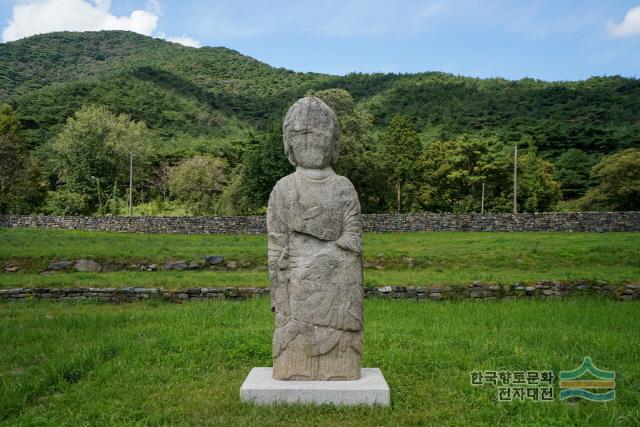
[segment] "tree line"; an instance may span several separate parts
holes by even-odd
[[[293,170],[283,152],[281,120],[267,120],[263,131],[246,133],[240,142],[210,141],[191,138],[187,151],[177,141],[172,149],[158,149],[158,131],[126,114],[118,114],[99,104],[81,106],[52,137],[45,156],[30,151],[20,117],[8,104],[0,106],[0,213],[42,213],[62,215],[128,215],[129,190],[137,214],[166,215],[241,215],[264,213],[270,191],[277,180]],[[514,161],[518,171],[517,200],[518,211],[537,212],[556,210],[640,210],[640,149],[622,147],[610,155],[594,154],[591,150],[574,147],[556,150],[554,158],[541,149],[541,142],[529,133],[466,131],[428,133],[419,117],[404,113],[394,113],[381,125],[375,125],[374,106],[356,101],[346,88],[334,87],[306,92],[324,99],[335,110],[342,131],[337,172],[348,177],[358,191],[363,213],[404,212],[509,212],[513,211]]]

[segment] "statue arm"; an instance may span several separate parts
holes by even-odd
[[[345,196],[343,215],[343,223],[344,225],[343,232],[339,239],[335,242],[337,246],[343,249],[359,255],[362,253],[362,230],[360,204],[356,192],[351,183],[349,183]]]
[[[289,314],[289,299],[287,282],[288,250],[288,226],[287,222],[288,214],[287,204],[284,192],[281,185],[276,184],[270,196],[267,213],[268,249],[268,267],[271,286],[271,298],[272,310],[278,314],[288,316]]]
[[[280,186],[276,186],[272,192],[269,199],[267,213],[268,247],[268,262],[270,275],[275,274],[276,270],[284,268],[288,250],[288,230],[286,218],[286,208],[284,198]]]

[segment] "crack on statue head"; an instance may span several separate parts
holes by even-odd
[[[284,149],[289,161],[292,165],[310,169],[322,169],[335,164],[338,156],[338,144],[340,133],[338,122],[335,114],[327,104],[317,97],[309,96],[298,100],[288,111],[284,119],[283,128]]]

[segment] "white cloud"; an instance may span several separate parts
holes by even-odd
[[[128,30],[150,36],[156,28],[159,15],[143,10],[135,10],[128,16],[115,16],[109,12],[110,6],[110,0],[96,0],[92,3],[84,0],[40,0],[17,4],[13,9],[13,14],[8,26],[4,28],[2,35],[5,42],[12,41],[32,35],[56,31],[86,31],[109,30]]]
[[[88,31],[111,30],[126,30],[150,36],[155,32],[159,19],[162,14],[162,9],[158,0],[147,0],[147,10],[133,10],[129,16],[116,16],[110,12],[111,6],[111,0],[34,0],[24,3],[20,3],[14,6],[11,20],[1,33],[4,42],[12,41],[37,34],[58,31]],[[194,47],[201,47],[200,42],[186,35],[179,37],[170,37],[160,34],[161,37],[173,42]]]
[[[640,6],[637,6],[630,9],[625,15],[623,21],[617,24],[611,21],[610,20],[607,27],[609,34],[615,37],[626,37],[638,34],[640,34]]]
[[[190,47],[198,48],[202,46],[201,42],[191,37],[184,35],[183,36],[175,37],[162,37],[166,40],[175,43]]]

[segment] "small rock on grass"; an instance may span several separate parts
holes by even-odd
[[[73,261],[61,261],[57,262],[52,262],[48,264],[47,270],[57,271],[64,270],[65,270],[71,267],[74,263]]]
[[[208,255],[206,255],[202,257],[206,264],[210,266],[220,266],[224,264],[224,256]]]
[[[98,263],[90,259],[80,259],[75,262],[74,269],[79,272],[98,272],[102,270],[102,266]]]

